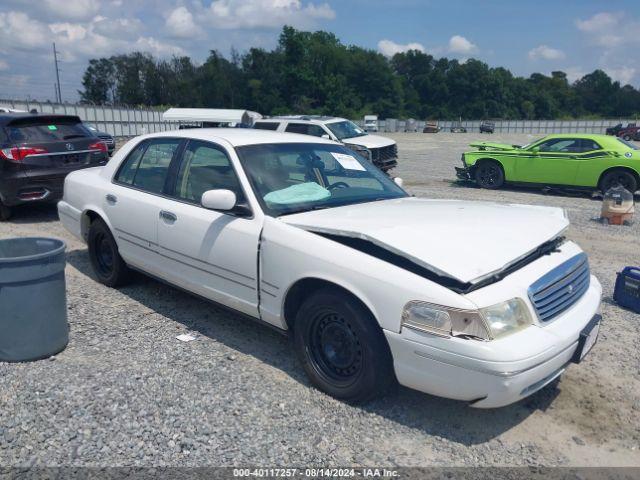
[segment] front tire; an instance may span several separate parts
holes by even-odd
[[[100,219],[96,219],[91,224],[88,237],[89,255],[93,270],[99,282],[107,286],[114,288],[126,284],[129,280],[132,273],[118,252],[118,248],[116,242],[107,225]]]
[[[637,189],[638,185],[636,177],[629,171],[622,169],[614,169],[602,175],[599,185],[600,190],[604,193],[614,186],[619,185],[623,186],[627,190],[634,194]]]
[[[492,161],[481,161],[475,170],[475,179],[476,183],[479,187],[491,190],[501,188],[504,184],[505,177],[502,167],[498,162]]]
[[[632,139],[632,137],[630,135],[626,134],[622,136],[625,141],[631,141]]]
[[[335,398],[353,402],[363,402],[383,393],[396,382],[391,352],[381,329],[372,315],[361,303],[352,296],[337,289],[326,288],[314,293],[305,300],[297,313],[294,329],[294,339],[295,349],[304,369],[314,386]]]

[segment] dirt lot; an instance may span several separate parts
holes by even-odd
[[[624,265],[640,264],[640,220],[630,227],[606,227],[597,222],[601,202],[586,196],[518,189],[490,192],[454,183],[454,170],[467,143],[478,135],[433,134],[395,134],[401,157],[397,174],[405,179],[407,188],[418,196],[550,205],[566,208],[573,223],[568,235],[590,254],[592,269],[604,286],[603,321],[599,342],[581,366],[571,366],[558,383],[513,406],[490,411],[472,409],[463,404],[400,388],[398,392],[360,407],[343,404],[311,388],[284,336],[145,277],[117,292],[94,282],[84,245],[71,237],[60,225],[54,208],[23,209],[8,223],[0,225],[0,236],[50,235],[68,242],[68,300],[71,341],[69,347],[54,359],[25,364],[0,364],[0,465],[260,465],[265,466],[352,465],[419,466],[532,465],[640,465],[640,316],[617,307],[611,299],[616,272]],[[494,135],[490,140],[527,143],[528,135]],[[181,344],[174,336],[190,331],[198,339]]]

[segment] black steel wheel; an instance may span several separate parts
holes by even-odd
[[[505,178],[504,177],[504,172],[501,165],[494,161],[486,161],[480,161],[475,170],[475,180],[478,186],[487,189],[497,189],[503,186]]]
[[[327,288],[310,295],[303,303],[297,313],[294,328],[294,341],[297,354],[312,383],[321,390],[337,398],[356,402],[365,401],[388,390],[395,382],[391,352],[380,327],[369,311],[353,296],[339,289]]]
[[[119,254],[117,244],[107,225],[101,219],[97,219],[92,222],[90,227],[88,239],[89,255],[94,272],[100,282],[108,286],[113,287],[119,286],[124,284],[129,280],[131,272],[124,261]]]
[[[308,333],[308,345],[310,361],[317,373],[328,381],[343,386],[347,386],[356,381],[363,369],[362,348],[359,338],[346,318],[332,308],[321,308],[312,318]]]
[[[637,179],[632,173],[627,170],[621,169],[614,169],[604,174],[601,179],[599,185],[600,189],[603,193],[613,187],[620,185],[632,193],[636,191],[638,187]]]

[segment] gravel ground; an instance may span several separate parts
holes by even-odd
[[[361,465],[400,466],[561,465],[640,466],[640,352],[639,316],[616,306],[611,299],[615,273],[625,264],[640,264],[640,221],[629,227],[607,227],[596,222],[601,204],[587,195],[545,194],[538,190],[508,189],[493,193],[455,183],[453,169],[473,135],[437,134],[395,134],[401,155],[397,174],[405,179],[407,188],[418,196],[486,200],[566,207],[573,223],[568,235],[590,254],[592,269],[604,286],[603,321],[599,342],[581,366],[571,366],[558,384],[546,388],[518,404],[491,411],[471,409],[464,404],[403,389],[363,406],[349,406],[311,388],[285,336],[143,276],[126,288],[114,291],[95,282],[84,245],[64,231],[52,206],[19,210],[11,222],[0,225],[0,236],[48,235],[62,238],[68,243],[68,303],[71,340],[68,348],[53,359],[23,364],[0,364],[0,465],[77,466],[318,466]],[[528,135],[493,135],[490,140],[526,143]],[[185,344],[174,338],[180,333],[193,333],[197,340]]]

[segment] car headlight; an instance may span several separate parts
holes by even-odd
[[[499,338],[516,332],[531,325],[533,322],[528,309],[522,300],[518,298],[516,298],[488,307],[479,310],[491,332],[492,338]]]
[[[441,336],[457,336],[470,337],[488,340],[492,337],[482,317],[477,310],[466,310],[443,306],[420,301],[411,301],[405,307],[402,316],[402,325],[409,328],[430,333]]]
[[[515,298],[508,301],[478,310],[466,310],[443,306],[420,301],[411,301],[405,306],[402,316],[402,326],[441,336],[455,336],[489,340],[502,337],[525,328],[533,323],[527,307],[522,300]]]

